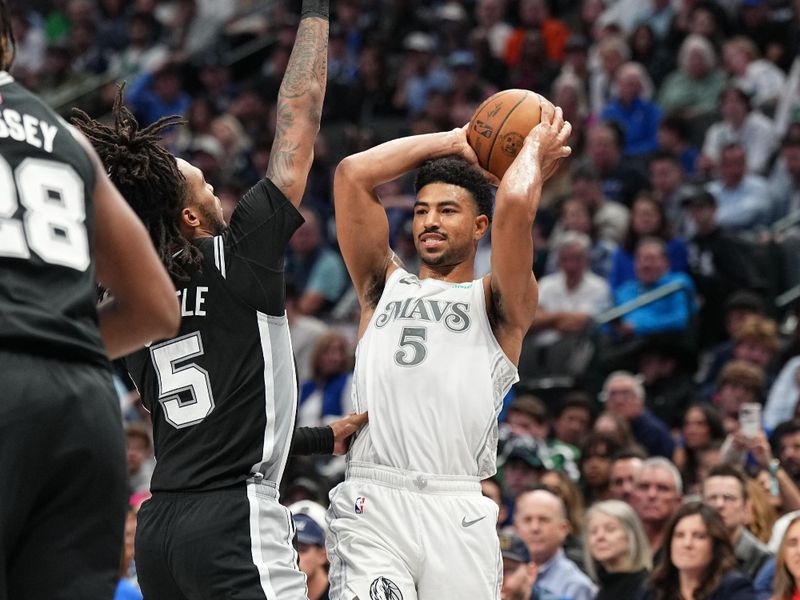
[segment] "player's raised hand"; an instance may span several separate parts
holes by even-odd
[[[345,454],[349,447],[352,437],[368,420],[368,411],[360,414],[352,413],[330,424],[334,434],[334,449],[333,454],[338,455]]]
[[[562,109],[542,98],[541,104],[541,115],[540,122],[531,131],[526,138],[525,143],[536,145],[539,151],[537,154],[541,157],[543,171],[549,174],[549,168],[557,161],[570,155],[572,150],[567,144],[573,128],[569,122],[564,120]]]
[[[480,165],[476,154],[468,142],[467,134],[470,124],[468,123],[463,126],[455,129],[451,132],[454,136],[455,141],[454,154],[460,155],[484,176],[491,184],[495,186],[499,185],[500,180],[493,174],[485,169]]]

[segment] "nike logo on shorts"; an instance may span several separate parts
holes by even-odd
[[[469,527],[482,520],[487,516],[485,515],[477,519],[469,521],[466,520],[466,516],[462,518],[461,526],[465,528]]]

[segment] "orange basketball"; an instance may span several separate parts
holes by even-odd
[[[541,109],[540,102],[549,102],[533,91],[518,89],[511,89],[499,92],[487,99],[480,105],[471,118],[467,133],[468,142],[475,152],[481,166],[501,179],[521,149],[526,136],[540,121]],[[546,177],[553,173],[547,172]]]

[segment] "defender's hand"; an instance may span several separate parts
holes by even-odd
[[[341,455],[346,453],[350,444],[351,438],[368,420],[368,411],[360,414],[352,413],[330,424],[334,435],[334,446],[333,455]]]

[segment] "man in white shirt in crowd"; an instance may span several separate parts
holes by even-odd
[[[586,234],[569,230],[561,236],[559,245],[555,250],[558,254],[558,271],[541,279],[539,283],[539,307],[532,331],[537,333],[536,343],[542,346],[553,344],[559,340],[566,334],[580,332],[588,326],[593,318],[611,306],[609,286],[605,280],[588,270],[588,255],[591,242]]]

